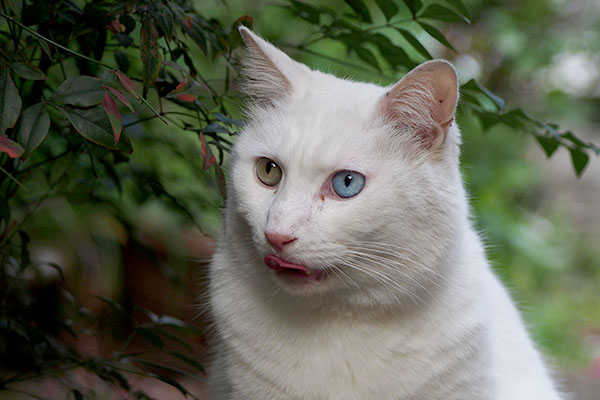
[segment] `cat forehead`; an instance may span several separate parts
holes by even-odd
[[[337,122],[342,117],[358,120],[371,118],[378,101],[385,92],[385,88],[371,83],[353,81],[336,77],[336,76],[318,71],[311,71],[295,79],[294,90],[289,100],[289,104],[297,116],[308,122],[311,115],[323,117],[324,121],[329,120]]]
[[[240,146],[241,151],[252,157],[266,156],[274,158],[286,164],[325,170],[336,168],[368,168],[375,144],[372,132],[372,123],[377,101],[384,94],[384,89],[375,85],[344,80],[316,72],[316,77],[297,85],[298,89],[291,97],[288,102],[272,109],[257,109],[250,115],[251,120],[242,134]]]

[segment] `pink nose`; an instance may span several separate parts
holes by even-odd
[[[266,232],[265,233],[266,238],[273,248],[279,251],[286,245],[296,240],[297,238],[292,237],[288,235]]]

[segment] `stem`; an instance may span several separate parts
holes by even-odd
[[[7,176],[7,177],[13,181],[20,187],[27,191],[29,191],[29,189],[25,186],[2,167],[0,165],[0,171],[4,172]]]
[[[168,125],[168,122],[162,117],[160,113],[153,108],[144,97],[140,95],[139,97],[142,102],[154,113],[156,117],[157,117],[166,125]]]
[[[50,193],[53,189],[54,184],[53,186],[49,188],[47,192],[41,197],[30,212],[12,229],[12,233],[8,234],[0,243],[0,245],[10,242],[15,235],[20,231],[23,226],[29,219],[37,210],[43,201],[49,197]]]
[[[175,111],[168,111],[160,113],[160,115],[153,115],[148,117],[142,118],[141,119],[124,124],[124,128],[148,121],[158,117],[170,115],[180,115],[185,116],[191,118],[195,118],[195,116],[183,112]]]
[[[394,28],[396,25],[414,21],[416,20],[412,18],[408,18],[396,21],[392,23],[388,21],[386,24],[375,26],[370,27],[362,30],[362,32],[366,32],[368,31],[386,28]]]

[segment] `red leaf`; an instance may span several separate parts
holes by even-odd
[[[244,15],[240,17],[232,24],[232,26],[243,25],[249,28],[252,28],[253,23],[253,19],[252,17],[247,15]]]
[[[224,173],[221,167],[217,164],[215,164],[216,182],[221,196],[226,197],[226,181]]]
[[[206,170],[212,166],[216,161],[216,159],[214,155],[213,155],[208,147],[205,142],[204,136],[201,132],[199,135],[201,142],[201,152],[204,159],[203,168],[203,170]]]
[[[15,158],[20,157],[24,153],[24,149],[17,143],[5,136],[0,135],[0,152],[6,153],[11,158]]]
[[[134,113],[135,113],[135,111],[131,104],[122,92],[112,87],[108,86],[103,86],[103,89],[107,89],[111,91],[111,93],[115,96],[126,106]]]
[[[201,94],[203,90],[202,84],[196,80],[192,78],[186,78],[178,84],[175,90],[167,94],[167,98],[175,98],[181,101],[188,102],[192,102],[196,100]]]
[[[176,86],[176,91],[179,91],[183,89],[187,83],[187,78],[186,78]]]
[[[103,102],[103,107],[109,119],[113,132],[115,143],[118,143],[119,141],[123,126],[122,125],[122,117],[117,107],[116,103],[107,91],[105,91]]]
[[[114,33],[125,33],[126,31],[126,27],[122,24],[120,23],[118,19],[114,18],[116,19],[111,20],[108,25],[109,30]]]
[[[176,98],[182,101],[187,102],[192,102],[196,100],[197,98],[198,97],[190,94],[182,93],[174,96]]]
[[[187,26],[190,31],[191,29],[192,31],[193,27],[191,16],[187,15],[186,14],[186,19],[183,21],[182,22]]]
[[[136,90],[135,86],[131,80],[124,73],[119,70],[114,70],[116,71],[113,71],[117,76],[120,82],[127,91],[133,95],[136,99],[138,101],[140,97]]]

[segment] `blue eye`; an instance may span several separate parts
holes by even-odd
[[[343,198],[349,198],[354,196],[358,194],[363,189],[365,182],[365,177],[361,174],[357,172],[353,171],[340,171],[333,176],[332,181],[332,187],[336,194]]]

